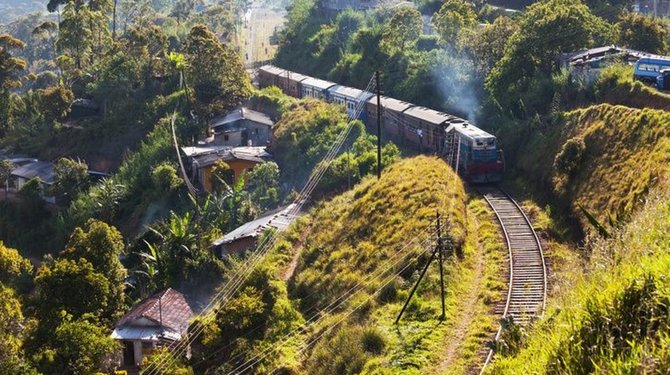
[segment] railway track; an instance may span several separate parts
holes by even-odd
[[[493,210],[501,226],[508,247],[509,267],[509,288],[502,315],[504,317],[512,316],[515,323],[522,325],[527,325],[535,318],[542,316],[546,307],[547,277],[546,266],[542,246],[529,220],[516,201],[498,187],[480,187],[479,191]],[[482,373],[490,361],[494,352],[490,349],[482,369]],[[502,332],[502,326],[494,338],[497,342]]]

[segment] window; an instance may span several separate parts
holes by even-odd
[[[225,134],[227,135],[224,135],[224,141],[229,141],[229,135]]]

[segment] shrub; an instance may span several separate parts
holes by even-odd
[[[568,175],[573,175],[581,163],[586,147],[584,140],[581,138],[570,138],[563,146],[560,152],[555,156],[554,167],[558,172]]]
[[[163,192],[167,192],[172,191],[176,189],[183,184],[183,180],[178,176],[176,168],[170,164],[166,162],[159,164],[152,169],[151,176],[153,182],[155,186],[159,191]]]
[[[386,346],[386,340],[383,334],[376,328],[372,327],[365,330],[361,338],[362,344],[365,351],[376,355],[381,354],[384,350]]]

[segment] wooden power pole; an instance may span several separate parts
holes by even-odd
[[[380,98],[381,94],[380,77],[380,72],[376,70],[375,75],[377,103],[377,176],[379,180],[381,177],[382,160],[381,155],[381,123],[382,119],[381,112],[382,111]]]
[[[437,213],[437,245],[431,254],[430,258],[424,267],[419,278],[413,287],[398,316],[394,323],[397,325],[416,291],[421,281],[424,277],[430,265],[433,261],[437,253],[439,253],[440,279],[441,285],[442,314],[441,319],[444,320],[446,316],[445,301],[445,291],[443,271],[443,245],[441,235],[441,226],[439,213]]]

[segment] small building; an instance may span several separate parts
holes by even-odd
[[[144,299],[137,304],[118,321],[111,335],[112,338],[121,341],[123,352],[123,367],[128,368],[140,366],[144,357],[150,355],[154,349],[171,344],[182,339],[188,329],[190,320],[194,317],[194,313],[183,294],[173,289],[169,288]]]
[[[209,143],[213,145],[234,147],[243,146],[264,146],[268,145],[272,138],[272,130],[274,126],[274,122],[266,114],[243,107],[241,107],[223,116],[216,117],[210,121],[209,129],[212,136]]]
[[[94,100],[82,98],[79,98],[74,100],[70,107],[70,111],[67,117],[68,121],[83,119],[83,118],[99,116],[101,114],[100,107]]]
[[[296,208],[296,204],[290,204],[284,208],[278,209],[250,222],[246,223],[230,232],[223,237],[218,239],[212,243],[211,247],[215,253],[221,257],[232,254],[241,254],[250,249],[256,246],[258,238],[268,229],[282,230],[288,227],[296,217],[296,213],[292,212]]]
[[[195,147],[182,147],[182,151],[189,160],[191,167],[191,178],[193,182],[199,184],[206,192],[212,192],[212,173],[216,162],[220,160],[226,162],[230,167],[232,171],[232,178],[234,182],[244,173],[251,170],[257,165],[267,161],[271,160],[271,155],[267,152],[265,147],[239,147],[215,146],[199,146]]]
[[[14,181],[13,188],[20,191],[26,183],[32,179],[39,178],[40,183],[42,190],[42,197],[49,203],[55,203],[55,198],[46,193],[55,180],[55,169],[54,164],[42,161],[27,161],[22,159],[23,163],[16,167],[11,173],[10,178]]]
[[[611,45],[559,55],[558,61],[561,66],[568,69],[573,73],[579,74],[588,80],[592,80],[598,76],[602,69],[617,63],[622,63],[633,64],[643,57],[654,57],[656,56],[645,52],[617,46]]]

